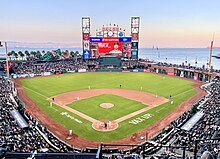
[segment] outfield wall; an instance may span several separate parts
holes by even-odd
[[[180,70],[179,70],[176,68],[170,69],[172,68],[154,67],[150,67],[152,68],[144,69],[132,69],[124,70],[120,68],[100,68],[95,70],[95,72],[147,72],[151,72],[153,73],[166,75],[173,76],[178,76],[178,77],[191,79],[197,81],[197,80],[200,81],[206,82],[208,79],[207,73],[198,73],[195,69],[192,75],[192,73],[188,75],[188,72]],[[72,73],[77,73],[92,72],[92,71],[84,69],[79,69],[77,70],[62,71],[48,72],[37,73],[23,74],[11,74],[11,77],[14,78],[29,78],[39,76],[46,76],[63,74]],[[190,70],[191,72],[194,70]]]

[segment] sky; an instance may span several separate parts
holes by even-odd
[[[215,36],[214,46],[220,46],[220,0],[214,0],[144,0],[73,0],[0,0],[0,40],[9,41],[39,43],[46,43],[50,42],[55,43],[71,44],[75,46],[81,46],[82,37],[81,30],[82,17],[87,16],[91,18],[91,34],[95,36],[95,30],[109,23],[115,23],[126,30],[128,36],[130,33],[130,22],[132,16],[139,16],[141,21],[140,28],[140,46],[150,48],[154,46],[160,47],[177,48],[203,48],[209,46],[214,32]]]

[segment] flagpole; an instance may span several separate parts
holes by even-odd
[[[7,70],[7,74],[8,80],[10,76],[9,71],[8,57],[8,51],[7,46],[7,42],[5,42],[5,46],[6,56],[6,64]]]
[[[209,65],[208,76],[208,80],[210,83],[211,76],[212,62],[212,54],[214,39],[214,32],[213,34],[213,38],[211,42],[210,52]]]

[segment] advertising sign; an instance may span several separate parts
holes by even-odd
[[[85,59],[89,59],[90,57],[90,50],[84,50],[83,54],[84,58]]]
[[[83,40],[89,40],[89,33],[83,33]]]
[[[124,35],[124,33],[123,32],[119,32],[118,35],[119,37],[123,37]]]
[[[137,56],[137,50],[132,50],[132,56]]]
[[[86,72],[86,69],[78,69],[78,72]]]
[[[131,40],[131,37],[122,37],[124,38],[119,38],[119,42],[131,42],[132,38]]]
[[[134,41],[138,41],[138,33],[132,33],[132,40]]]
[[[84,45],[84,50],[90,50],[90,56],[87,58],[93,57],[97,57],[104,54],[108,54],[113,55],[125,57],[131,57],[131,47],[132,49],[131,41],[132,41],[131,37],[122,37],[118,38],[116,37],[108,38],[94,37],[90,37],[89,49],[85,46]],[[85,54],[84,58],[86,56]]]
[[[123,57],[131,57],[131,43],[123,43],[122,48]]]
[[[90,42],[102,42],[102,38],[100,37],[90,37]]]
[[[103,37],[102,42],[119,42],[119,38],[104,38]]]
[[[138,49],[138,42],[132,42],[132,49]]]
[[[90,43],[90,54],[91,56],[89,57],[98,57],[99,56],[98,53],[98,43]]]
[[[83,44],[84,50],[89,50],[89,41],[84,41]]]
[[[98,43],[98,50],[100,54],[104,53],[104,54],[108,53],[111,54],[121,54],[122,52],[122,43],[118,42],[101,42],[103,43]]]

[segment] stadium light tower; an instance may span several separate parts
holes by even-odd
[[[3,43],[2,45],[3,42],[5,47],[6,61],[6,65],[7,75],[8,79],[10,77],[9,72],[9,68],[8,59],[8,55],[7,42],[0,41],[0,47],[3,47]]]

